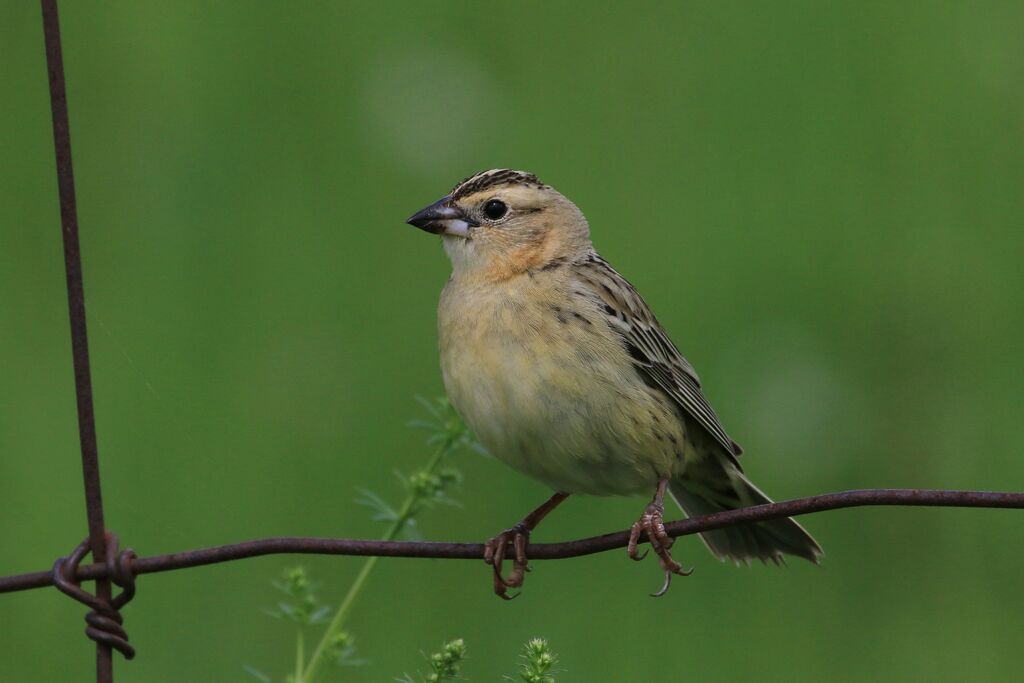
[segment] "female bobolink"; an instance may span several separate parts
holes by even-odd
[[[729,437],[702,392],[698,374],[676,348],[636,290],[592,249],[586,218],[571,201],[530,173],[498,168],[469,177],[440,200],[410,217],[407,223],[441,236],[454,270],[441,295],[438,320],[442,372],[449,399],[484,446],[499,459],[558,492],[519,523],[486,543],[485,560],[493,566],[495,592],[502,597],[523,583],[529,532],[570,493],[605,495],[655,491],[653,499],[633,528],[627,554],[636,560],[639,535],[645,533],[665,572],[664,593],[673,574],[687,574],[669,553],[673,540],[663,531],[664,497],[666,489],[690,517],[770,502],[745,476],[738,462],[741,448]],[[823,551],[797,522],[786,518],[704,532],[702,538],[715,556],[745,563],[754,558],[778,562],[785,553],[816,561]],[[503,577],[501,565],[510,542],[515,554],[513,570]]]

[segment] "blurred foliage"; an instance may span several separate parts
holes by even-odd
[[[526,683],[555,683],[555,679],[552,674],[553,668],[557,661],[557,657],[551,650],[546,640],[535,638],[530,640],[524,645],[521,657],[524,661],[520,665],[519,677]]]
[[[1024,488],[1022,391],[1024,158],[1024,5],[1008,2],[688,2],[655,8],[557,3],[136,3],[63,3],[62,16],[105,500],[109,526],[142,555],[278,534],[374,537],[379,531],[352,501],[357,488],[382,491],[423,460],[419,435],[401,428],[414,396],[440,393],[434,305],[449,268],[436,240],[401,221],[468,174],[494,165],[530,169],[574,199],[589,217],[597,249],[638,286],[696,368],[756,482],[777,498],[866,486]],[[522,597],[508,605],[494,598],[484,563],[383,560],[355,609],[361,658],[414,672],[423,638],[459,632],[496,679],[512,643],[542,632],[558,645],[566,681],[630,681],[654,675],[702,680],[1017,680],[1024,555],[1013,511],[858,509],[804,519],[827,552],[823,565],[739,569],[714,562],[695,538],[677,544],[677,555],[698,570],[663,600],[646,597],[659,572],[616,553],[535,565]],[[0,574],[44,569],[85,535],[48,101],[38,5],[6,1],[0,7],[0,404]],[[268,576],[280,575],[290,558],[270,557],[140,578],[138,598],[124,610],[137,660],[118,664],[118,681],[241,680],[240,661],[268,671],[295,647],[259,609]],[[2,596],[1,680],[49,681],[92,672],[93,649],[82,634],[83,608],[52,590]],[[426,538],[481,541],[517,520],[549,493],[493,460],[468,459],[458,507],[438,507],[419,527]],[[579,498],[566,504],[539,529],[536,540],[559,540],[627,527],[644,500]],[[362,561],[329,556],[305,563],[324,583],[321,599],[335,605]],[[380,668],[346,669],[351,682],[381,681]]]
[[[466,648],[463,639],[456,639],[445,644],[441,651],[431,654],[426,659],[431,669],[430,673],[420,676],[420,682],[425,683],[439,683],[446,680],[455,680],[461,678],[459,675],[461,663],[465,657]],[[404,675],[401,679],[396,679],[400,683],[417,683],[417,681],[408,675]]]

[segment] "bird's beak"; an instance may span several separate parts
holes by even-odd
[[[453,235],[461,237],[468,237],[470,227],[474,227],[480,224],[470,219],[452,200],[450,196],[447,196],[419,211],[407,219],[407,223],[426,231],[434,234]]]

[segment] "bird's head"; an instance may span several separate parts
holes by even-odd
[[[583,215],[573,203],[532,174],[508,169],[492,169],[472,176],[456,185],[449,194],[410,217],[406,223],[442,237],[444,246],[453,264],[454,276],[483,280],[501,280],[585,253],[590,249],[589,228]]]

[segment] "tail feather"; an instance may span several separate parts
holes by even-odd
[[[792,518],[780,518],[752,524],[735,525],[701,533],[702,539],[716,557],[747,564],[754,559],[779,564],[784,554],[801,557],[817,564],[823,553],[820,545]],[[715,463],[714,472],[689,473],[690,476],[676,478],[668,485],[671,494],[689,518],[734,509],[773,502],[746,478],[740,471],[728,464]]]

